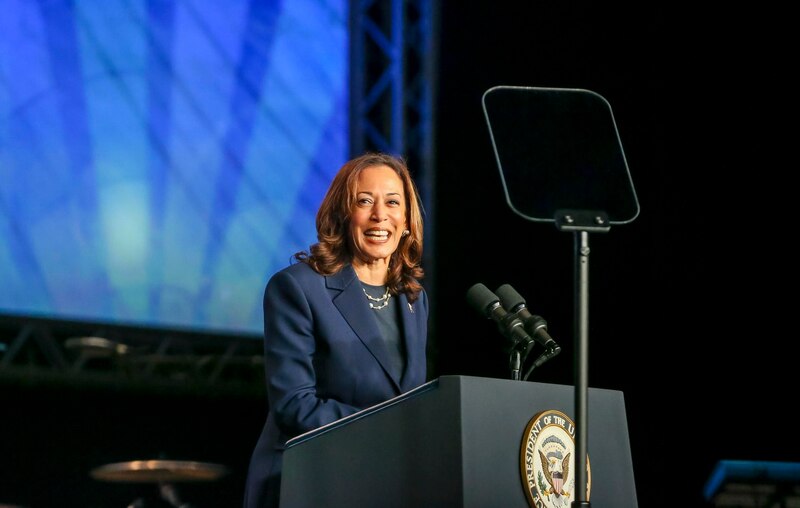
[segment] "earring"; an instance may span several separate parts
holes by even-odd
[[[401,236],[403,236],[404,237],[409,235],[410,234],[410,230],[406,229],[404,231],[403,229]]]

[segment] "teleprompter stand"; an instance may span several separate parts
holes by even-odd
[[[574,285],[575,347],[574,397],[576,421],[575,447],[576,486],[573,507],[586,508],[591,507],[586,494],[588,479],[587,460],[589,419],[588,386],[589,233],[607,233],[612,225],[629,223],[638,216],[639,206],[610,106],[602,96],[588,90],[505,86],[497,86],[486,91],[483,96],[483,107],[508,205],[518,215],[535,222],[552,222],[559,230],[574,233]]]

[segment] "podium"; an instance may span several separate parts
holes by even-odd
[[[442,376],[407,393],[290,440],[285,451],[281,488],[281,508],[328,507],[414,507],[525,508],[530,506],[521,470],[522,446],[526,436],[526,427],[534,416],[546,410],[560,411],[573,420],[574,392],[573,386],[466,376]],[[591,472],[589,502],[597,508],[637,508],[637,502],[623,394],[613,390],[589,388],[588,458]]]

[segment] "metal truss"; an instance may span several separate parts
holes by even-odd
[[[432,195],[434,154],[433,140],[434,124],[435,65],[438,49],[436,38],[438,22],[434,3],[430,0],[352,0],[350,6],[351,39],[350,58],[350,141],[351,153],[356,154],[369,150],[388,152],[405,156],[426,194]]]
[[[0,319],[0,383],[21,385],[54,384],[129,389],[217,394],[258,395],[263,391],[262,341],[257,337],[240,337],[162,330],[29,318],[7,318]]]

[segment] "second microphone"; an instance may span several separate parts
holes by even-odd
[[[496,293],[503,307],[511,314],[519,317],[523,324],[526,332],[538,343],[541,345],[554,356],[560,352],[561,348],[550,336],[547,331],[547,322],[540,316],[530,313],[526,306],[526,301],[510,284],[504,284],[497,289]]]

